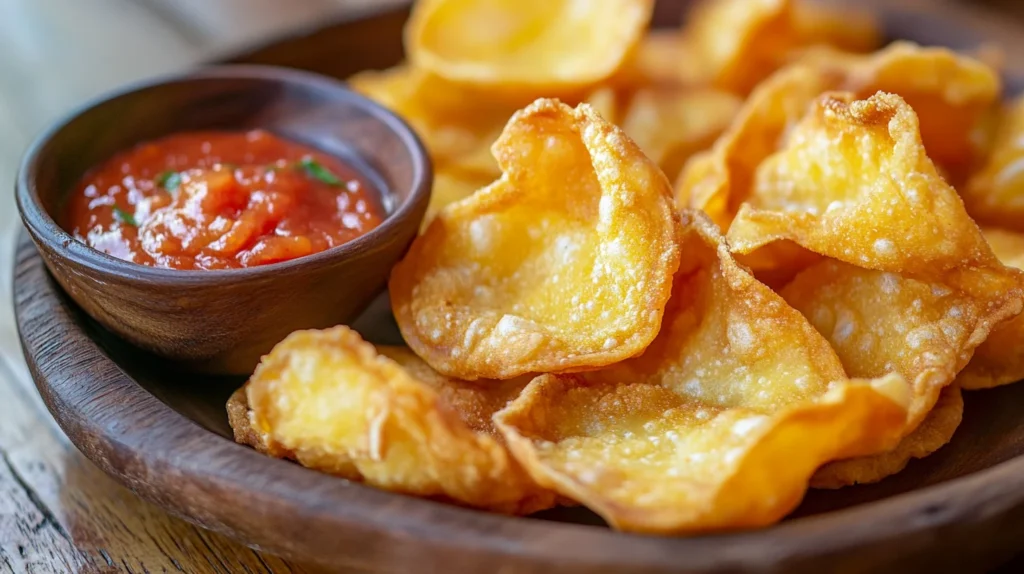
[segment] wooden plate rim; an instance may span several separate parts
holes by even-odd
[[[822,515],[794,519],[763,530],[685,538],[666,538],[618,533],[598,527],[499,516],[375,490],[266,457],[203,428],[166,405],[128,376],[79,325],[80,312],[73,307],[48,275],[31,241],[23,231],[18,243],[13,284],[16,319],[26,361],[40,393],[58,424],[86,456],[137,494],[198,525],[224,533],[252,546],[294,558],[395,573],[415,564],[427,569],[439,552],[465,566],[464,571],[491,571],[497,560],[509,565],[508,571],[543,569],[557,565],[563,572],[734,572],[764,572],[809,565],[814,560],[860,557],[861,566],[916,559],[915,566],[943,563],[929,558],[932,549],[984,535],[986,543],[962,549],[965,560],[998,549],[1005,552],[1024,539],[1024,455],[982,471],[913,492]],[[865,0],[860,4],[881,9],[932,10],[935,17],[988,32],[1012,54],[1024,45],[1019,26],[983,11],[938,0]],[[248,524],[245,513],[270,520],[284,515],[308,525],[303,537],[277,538]],[[236,497],[240,486],[249,504],[244,508],[224,508],[224,501]],[[866,550],[882,548],[899,558],[872,558]],[[326,535],[316,530],[328,526],[344,530]],[[1008,71],[1018,73],[1024,65],[1009,61]]]
[[[102,468],[139,495],[188,520],[273,552],[307,558],[306,550],[255,537],[245,526],[217,516],[209,510],[223,504],[225,495],[242,490],[252,506],[268,516],[287,515],[298,522],[327,523],[350,530],[355,536],[406,545],[414,541],[421,551],[481,553],[495,560],[508,559],[543,565],[573,563],[573,570],[639,568],[653,572],[742,570],[766,571],[790,562],[890,544],[905,555],[927,552],[934,544],[955,544],[1000,516],[1024,513],[1024,457],[1018,457],[980,472],[914,492],[822,515],[795,519],[764,530],[687,538],[663,538],[618,533],[597,527],[500,516],[383,492],[269,458],[207,430],[167,406],[135,382],[75,323],[74,310],[47,274],[32,242],[23,233],[17,254],[14,287],[17,321],[26,360],[47,407],[77,447]],[[166,498],[166,493],[181,492],[183,482],[202,485],[187,498]],[[1020,541],[1024,520],[1003,531],[1004,538]],[[65,355],[53,352],[57,345],[77,352]]]

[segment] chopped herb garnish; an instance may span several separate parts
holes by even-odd
[[[313,178],[332,186],[341,186],[344,182],[328,169],[321,164],[315,159],[311,157],[305,157],[298,162],[298,166],[305,171],[307,175]]]
[[[139,227],[133,215],[124,210],[117,206],[113,206],[113,211],[116,217],[119,221],[123,223],[135,227]]]
[[[157,184],[169,192],[176,193],[181,184],[181,175],[179,172],[167,170],[158,175],[156,179]]]

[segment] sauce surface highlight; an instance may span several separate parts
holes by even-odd
[[[351,241],[381,224],[384,214],[379,202],[379,193],[355,169],[320,151],[258,130],[247,132],[186,132],[147,142],[120,153],[87,173],[68,199],[63,225],[74,237],[96,249],[128,261],[150,266],[179,269],[224,269],[256,266],[299,258]]]

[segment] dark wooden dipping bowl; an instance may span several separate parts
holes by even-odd
[[[209,68],[133,86],[85,107],[41,136],[28,151],[18,175],[16,195],[21,216],[48,269],[74,301],[106,328],[141,348],[175,361],[188,370],[227,374],[249,374],[262,355],[295,329],[328,327],[354,319],[383,288],[392,267],[415,236],[428,203],[432,181],[431,165],[422,144],[402,119],[332,79],[300,71],[258,66],[226,66]],[[348,243],[295,260],[250,268],[206,271],[153,268],[117,259],[77,241],[57,224],[67,194],[87,170],[133,145],[177,132],[209,129],[240,130],[261,128],[344,159],[369,178],[381,192],[387,219],[378,227]]]

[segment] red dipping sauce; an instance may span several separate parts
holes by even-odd
[[[144,143],[117,155],[88,173],[69,197],[64,225],[76,238],[94,248],[124,260],[150,266],[189,270],[223,269],[258,266],[302,257],[351,241],[378,226],[384,217],[379,192],[351,166],[309,147],[277,137],[265,131],[242,132],[187,132]]]

